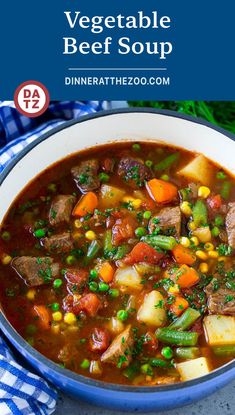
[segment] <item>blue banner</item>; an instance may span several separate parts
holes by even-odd
[[[234,18],[235,4],[230,0],[219,2],[200,0],[195,2],[170,0],[135,0],[118,1],[52,0],[41,0],[37,2],[29,0],[14,1],[10,0],[1,3],[0,26],[1,40],[0,93],[1,99],[12,99],[15,91],[19,84],[28,80],[40,81],[49,91],[51,100],[79,99],[83,100],[98,99],[134,99],[180,100],[184,99],[207,100],[235,100],[234,63]]]

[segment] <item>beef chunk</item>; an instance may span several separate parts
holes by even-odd
[[[76,166],[71,169],[71,173],[76,183],[76,184],[80,191],[84,193],[98,189],[100,186],[100,180],[98,176],[99,164],[98,160],[94,159],[92,159],[85,161],[81,162],[78,166]]]
[[[69,224],[70,217],[74,203],[75,203],[75,197],[71,195],[57,195],[53,200],[51,206],[49,214],[49,221],[52,226],[58,225],[65,222]]]
[[[235,248],[235,202],[229,204],[229,208],[228,212],[226,216],[226,228],[228,237],[228,241],[229,245],[233,248]]]
[[[59,272],[59,264],[53,262],[53,258],[47,257],[37,257],[24,256],[20,257],[17,257],[13,259],[11,264],[13,269],[15,270],[20,277],[24,280],[27,285],[32,286],[39,286],[50,282],[52,278],[57,276]]]
[[[160,227],[161,230],[166,234],[172,234],[178,237],[180,236],[181,224],[181,212],[179,207],[178,206],[176,207],[168,207],[161,209],[159,213],[152,218],[149,223],[149,232],[152,233],[155,229],[156,227]]]
[[[210,314],[214,314],[233,315],[235,316],[235,292],[226,287],[221,280],[219,282],[215,277],[205,288],[204,290],[206,293],[208,300],[208,310]]]
[[[145,181],[145,180],[149,180],[152,176],[152,172],[151,171],[148,167],[144,165],[144,163],[136,159],[129,157],[122,157],[118,165],[118,175],[131,187],[135,189],[137,189],[143,186]]]
[[[62,253],[70,251],[73,249],[73,241],[69,232],[66,232],[59,234],[48,237],[44,239],[43,244],[46,250],[56,253]]]
[[[108,363],[112,364],[121,368],[128,366],[132,359],[132,349],[134,341],[133,332],[132,334],[131,325],[129,325],[125,330],[115,337],[111,344],[106,351],[102,354],[101,359],[102,362]]]

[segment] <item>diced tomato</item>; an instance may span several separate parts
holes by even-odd
[[[130,238],[134,237],[135,233],[134,232],[137,225],[136,221],[132,216],[128,216],[128,217],[117,219],[113,227],[112,228],[112,241],[113,245],[117,246],[121,244],[124,241]]]
[[[110,343],[110,335],[107,329],[99,328],[94,328],[91,333],[89,341],[89,347],[90,351],[95,352],[104,352],[108,347]]]
[[[203,332],[203,328],[202,319],[198,319],[193,325],[190,329],[190,331],[195,332],[197,332],[200,336]]]
[[[67,289],[70,294],[72,294],[76,291],[77,292],[84,286],[87,280],[88,276],[88,271],[83,269],[79,269],[75,270],[69,270],[65,272],[65,277],[68,283],[67,285]]]
[[[220,208],[222,204],[222,199],[220,195],[218,194],[213,196],[212,196],[208,198],[207,197],[207,202],[208,206],[212,209],[216,209],[214,210],[220,209]]]
[[[88,316],[93,317],[97,314],[98,311],[101,307],[101,302],[97,295],[93,293],[88,293],[82,297],[74,304],[73,305],[73,310],[74,314],[78,315],[81,311],[84,311]]]
[[[155,353],[158,348],[158,340],[157,340],[155,335],[152,332],[148,331],[145,335],[144,339],[144,343],[143,344],[144,348],[147,352],[151,354],[151,353]]]
[[[134,247],[130,253],[123,259],[123,262],[129,265],[132,265],[139,262],[146,262],[151,264],[155,264],[159,262],[159,260],[165,255],[162,253],[158,252],[153,248],[146,243],[144,242],[139,242]]]

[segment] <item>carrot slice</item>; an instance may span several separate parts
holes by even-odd
[[[98,199],[95,193],[93,192],[89,192],[82,196],[81,198],[76,205],[73,210],[72,215],[81,217],[94,212],[98,205]]]
[[[154,178],[147,182],[146,186],[149,194],[157,203],[166,203],[172,201],[177,195],[177,187],[171,183],[166,181]]]
[[[179,288],[188,288],[196,284],[199,280],[199,275],[195,269],[187,266],[188,265],[184,264],[177,270],[173,276],[174,281],[181,287]]]
[[[36,305],[33,307],[34,313],[38,316],[39,320],[39,323],[42,328],[46,330],[48,330],[50,327],[50,315],[48,309],[43,305]]]
[[[188,248],[182,246],[182,245],[179,244],[175,246],[175,247],[172,251],[175,260],[178,264],[182,264],[191,265],[196,261],[196,257],[192,251]]]
[[[114,274],[114,270],[110,263],[107,261],[101,265],[101,266],[99,270],[99,274],[102,279],[105,283],[110,283],[113,279]]]
[[[189,304],[187,300],[183,297],[179,296],[176,296],[174,301],[171,305],[170,308],[171,312],[175,314],[177,316],[179,316],[184,310],[188,308]]]

